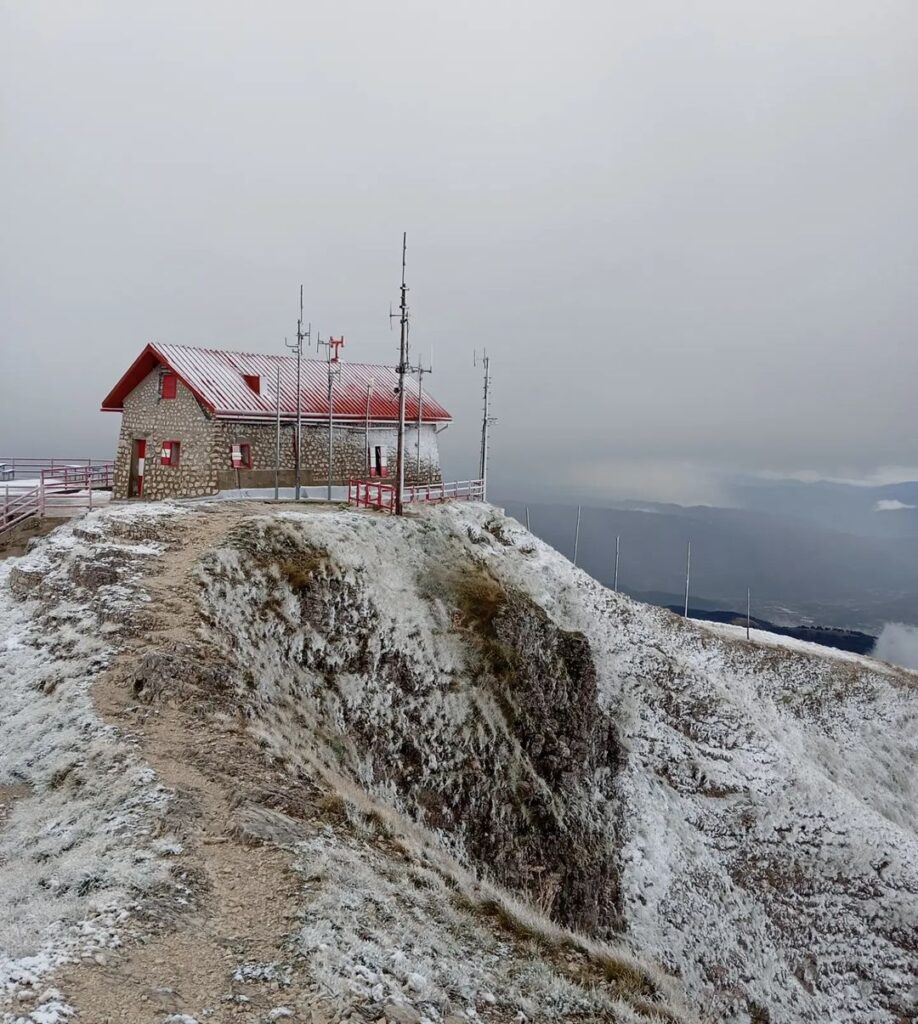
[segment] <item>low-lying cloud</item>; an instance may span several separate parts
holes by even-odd
[[[915,509],[916,505],[907,504],[897,499],[882,499],[877,501],[874,507],[874,511],[881,512],[905,510]]]
[[[878,659],[907,668],[918,669],[918,627],[900,623],[887,623],[883,628],[877,640],[872,653]]]

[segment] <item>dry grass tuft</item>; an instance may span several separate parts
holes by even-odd
[[[276,564],[282,579],[286,581],[293,590],[297,591],[308,588],[319,574],[325,570],[328,564],[328,553],[317,549],[307,549],[279,560]]]
[[[473,565],[456,577],[454,587],[457,605],[464,624],[486,634],[491,633],[491,625],[507,603],[507,594],[503,587],[484,565]]]

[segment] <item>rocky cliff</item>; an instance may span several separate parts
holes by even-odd
[[[82,895],[72,883],[56,946],[40,926],[25,930],[6,970],[10,992],[29,946],[48,941],[64,960],[83,947],[71,933],[103,911],[128,914],[121,929],[129,946],[152,930],[168,951],[202,913],[214,948],[211,1004],[257,1013],[390,1015],[391,1019],[579,1020],[707,1019],[758,1022],[908,1020],[918,1006],[917,676],[864,658],[736,640],[608,592],[505,516],[487,506],[443,506],[401,520],[349,511],[214,505],[116,509],[90,515],[5,567],[5,612],[21,639],[5,655],[22,707],[31,702],[48,722],[79,703],[88,724],[144,783],[109,793],[112,814],[129,801],[133,817],[105,849],[84,836],[84,857],[102,881]],[[244,864],[279,862],[275,881],[284,921],[228,967],[216,926],[231,899],[213,861],[239,848],[233,892],[255,885]],[[24,786],[0,835],[0,867],[33,857],[20,829],[54,791],[45,754],[21,745],[0,758],[0,784]],[[116,854],[142,866],[111,885],[105,865]],[[186,1003],[178,979],[173,1008],[202,1021],[213,1007]],[[73,977],[73,992],[103,999],[86,973]],[[64,620],[87,640],[64,644],[54,632]],[[24,664],[20,650],[44,647],[44,668]],[[67,670],[70,689],[47,685],[47,673]],[[82,800],[99,780],[83,763]]]

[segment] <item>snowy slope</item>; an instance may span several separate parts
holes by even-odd
[[[145,927],[138,911],[165,886],[177,847],[167,830],[170,800],[128,736],[104,724],[93,706],[91,684],[128,646],[147,575],[156,572],[170,543],[208,518],[233,525],[194,554],[200,622],[189,623],[229,690],[218,695],[253,741],[249,756],[284,774],[287,798],[300,789],[336,794],[326,813],[296,821],[262,807],[243,830],[290,848],[301,882],[284,964],[250,966],[300,977],[284,997],[366,1007],[394,1006],[415,1021],[646,1021],[663,1009],[682,1022],[680,987],[706,1021],[900,1023],[918,1012],[918,690],[915,675],[868,659],[729,636],[607,591],[514,522],[487,506],[447,505],[400,520],[357,511],[291,511],[204,504],[112,507],[62,527],[28,555],[0,566],[0,1021],[64,1018],[67,998],[38,983],[55,964],[120,944]],[[180,696],[199,730],[225,723],[189,683]]]
[[[56,966],[119,945],[130,929],[139,897],[163,883],[169,871],[162,840],[154,840],[155,823],[168,804],[168,796],[124,739],[100,721],[91,700],[90,684],[111,657],[133,602],[144,599],[138,582],[143,565],[159,553],[157,545],[130,543],[107,534],[120,513],[111,511],[103,533],[98,516],[57,529],[30,555],[0,562],[0,1020],[14,1019],[3,1014],[5,997],[41,993],[41,978]],[[48,990],[43,1019],[54,1022],[66,1008]],[[156,509],[142,515],[156,518]]]
[[[697,1005],[720,1020],[899,1022],[918,1008],[918,870],[916,740],[918,697],[913,676],[878,663],[735,642],[604,589],[516,524],[484,506],[453,505],[402,522],[350,511],[324,517],[287,513],[253,521],[242,539],[205,560],[201,579],[212,632],[251,673],[247,699],[264,747],[293,764],[323,759],[433,829],[451,851],[548,908],[556,918],[604,937],[621,932],[636,950],[657,959],[683,979]],[[496,610],[484,662],[457,600],[455,576],[483,571],[512,599]],[[530,723],[525,717],[561,674],[549,711]],[[502,645],[517,674],[493,665],[493,647]],[[496,833],[515,855],[503,861],[490,840]],[[535,731],[554,749],[550,760],[533,736]],[[541,828],[551,839],[542,846],[530,838]],[[584,636],[589,649],[568,657]]]

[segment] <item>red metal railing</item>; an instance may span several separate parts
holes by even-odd
[[[403,504],[416,503],[437,503],[454,500],[479,501],[484,500],[484,485],[482,480],[447,482],[413,485],[406,485],[403,490]],[[395,507],[395,484],[378,482],[373,480],[361,480],[351,479],[348,485],[348,502],[352,505],[389,512],[393,512]]]
[[[359,480],[351,479],[348,484],[348,503],[357,507],[371,508],[389,512],[394,511],[395,503],[395,487],[391,484],[368,480]]]
[[[63,464],[63,460],[55,460],[55,466],[40,469],[37,481],[11,478],[0,481],[0,535],[29,518],[48,515],[61,516],[86,508],[91,510],[99,501],[98,491],[110,491],[112,487],[113,463],[84,460],[85,465]]]

